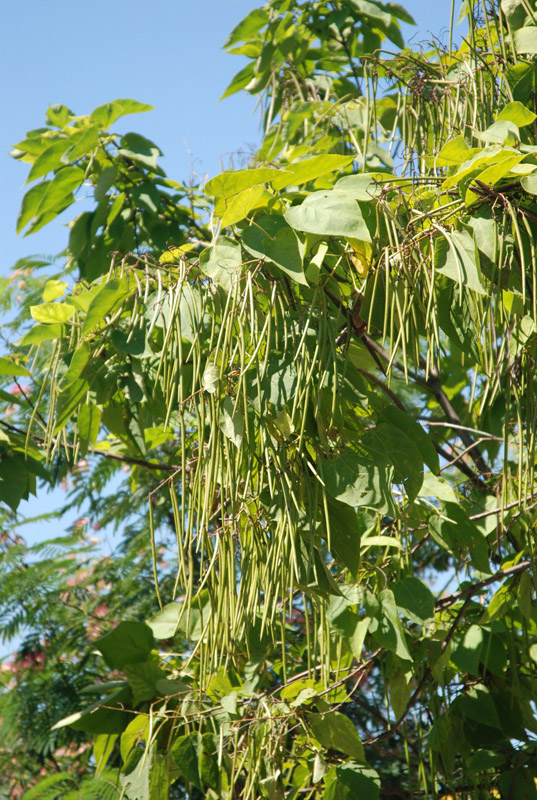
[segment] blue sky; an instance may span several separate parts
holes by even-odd
[[[151,0],[94,0],[90,3],[83,0],[27,0],[21,7],[16,3],[4,4],[0,37],[0,67],[4,78],[0,93],[3,120],[0,132],[0,240],[2,244],[1,274],[9,272],[16,259],[29,254],[53,254],[64,248],[67,232],[61,223],[52,224],[27,238],[16,237],[15,224],[28,168],[7,156],[11,146],[22,139],[26,131],[43,125],[46,108],[55,102],[67,105],[77,113],[88,113],[98,105],[120,97],[130,97],[155,106],[152,112],[127,118],[114,127],[121,132],[134,130],[155,141],[166,155],[162,165],[170,177],[185,181],[193,170],[203,176],[217,174],[234,153],[236,160],[258,142],[258,120],[253,97],[241,95],[217,102],[234,74],[243,66],[242,58],[225,53],[221,48],[230,30],[253,8],[262,5],[262,0]],[[446,40],[452,0],[403,0],[403,4],[417,20],[416,28],[404,25],[404,38],[420,42],[435,33]]]

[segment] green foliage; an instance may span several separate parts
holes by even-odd
[[[535,701],[537,622],[534,585],[537,271],[534,14],[527,2],[464,3],[470,33],[459,48],[414,52],[404,48],[398,21],[410,18],[396,3],[350,0],[336,4],[271,0],[233,30],[225,47],[251,60],[226,90],[257,93],[263,110],[264,142],[247,169],[223,172],[202,187],[186,188],[164,176],[158,146],[135,133],[117,137],[110,128],[120,115],[149,109],[136,101],[118,100],[80,117],[61,105],[49,109],[45,127],[29,132],[13,153],[32,167],[17,227],[31,234],[87,193],[94,207],[72,219],[66,252],[58,265],[33,259],[16,266],[27,282],[12,332],[18,337],[1,358],[0,485],[4,522],[0,607],[5,638],[25,632],[23,647],[3,671],[1,759],[15,751],[22,766],[7,771],[11,797],[26,788],[25,797],[242,798],[534,797],[537,767]],[[19,535],[18,503],[36,491],[37,481],[69,485],[66,505],[85,514],[68,537],[27,549]],[[107,557],[94,550],[85,525],[121,529],[120,545]],[[10,283],[2,306],[7,309],[15,289]]]

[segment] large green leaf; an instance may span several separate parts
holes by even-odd
[[[411,438],[404,433],[401,427],[396,427],[390,423],[382,422],[363,436],[362,443],[370,455],[374,457],[377,464],[393,464],[395,469],[392,481],[403,484],[410,501],[415,499],[421,487],[423,480],[423,462],[420,450]]]
[[[113,669],[122,669],[125,665],[146,661],[153,646],[153,634],[150,627],[144,623],[138,622],[121,621],[119,625],[105,634],[96,641],[96,647],[102,654],[107,664]]]
[[[434,265],[436,271],[447,276],[461,287],[467,287],[480,294],[487,294],[482,283],[478,252],[473,236],[467,230],[463,229],[459,231],[453,231],[436,239],[434,254]]]
[[[113,311],[117,304],[126,297],[129,292],[129,284],[127,278],[113,278],[105,283],[91,301],[82,329],[82,334],[87,335],[102,324],[105,320],[106,315]]]
[[[279,175],[279,171],[272,168],[264,167],[264,168],[228,171],[216,176],[207,182],[205,188],[206,194],[219,198],[226,199],[238,194],[249,188],[268,182]]]
[[[369,631],[378,642],[382,646],[393,652],[401,659],[405,661],[412,661],[413,659],[409,651],[404,630],[399,617],[396,603],[393,592],[389,589],[383,589],[378,596],[380,603],[380,610],[371,621]]]
[[[309,195],[301,205],[290,207],[285,214],[285,218],[289,225],[296,230],[322,235],[338,235],[363,241],[370,242],[371,237],[358,203],[351,194],[344,191],[334,189],[332,190],[315,192]]]
[[[144,112],[152,110],[153,106],[149,105],[130,99],[118,99],[95,108],[91,115],[91,120],[103,129],[107,128],[120,117],[128,114]]]
[[[242,442],[245,427],[244,422],[244,416],[240,408],[237,407],[235,401],[230,396],[226,396],[222,402],[221,406],[219,422],[220,428],[224,434],[236,447],[240,449]]]
[[[362,507],[375,509],[382,513],[393,514],[394,508],[391,487],[393,475],[393,466],[377,465],[371,458],[357,453],[348,447],[341,455],[320,462],[319,467],[327,489],[334,498],[353,507]]]
[[[537,54],[537,26],[532,25],[521,28],[515,31],[513,35],[515,46],[518,53],[530,54],[533,55]]]
[[[158,172],[158,158],[163,154],[153,142],[138,134],[134,133],[129,133],[121,138],[119,154],[123,157],[133,161],[137,164],[154,172]]]
[[[324,714],[309,714],[308,723],[313,734],[325,748],[338,750],[360,761],[365,761],[363,745],[358,734],[355,724],[344,714],[336,711]]]
[[[228,237],[220,237],[214,245],[204,250],[200,257],[200,267],[204,274],[211,278],[215,284],[221,287],[227,292],[231,289],[235,280],[239,277],[242,269],[243,260],[240,245]]]
[[[67,303],[45,303],[38,306],[31,306],[30,311],[33,318],[37,322],[48,324],[57,323],[65,323],[71,318],[75,311],[74,306]]]
[[[30,377],[30,372],[24,367],[16,363],[10,359],[4,357],[0,357],[0,375],[4,375],[23,376]]]
[[[380,789],[380,780],[378,774],[374,769],[348,759],[344,764],[339,765],[325,777],[326,789],[322,796],[322,800],[365,800],[378,800]]]
[[[286,223],[283,217],[275,215],[267,215],[256,220],[255,224],[244,229],[242,233],[242,243],[248,252],[257,258],[269,260],[296,282],[307,286],[307,282],[303,269],[304,245],[293,230]]]
[[[425,624],[433,618],[435,613],[435,606],[433,594],[423,581],[414,577],[409,577],[401,580],[393,585],[393,592],[396,604],[400,612],[409,619],[419,624]]]
[[[278,176],[272,182],[275,190],[281,189],[287,186],[298,186],[331,172],[338,170],[351,164],[354,158],[353,156],[344,156],[333,154],[325,154],[316,156],[302,161],[294,162],[286,166],[285,170],[278,170]]]

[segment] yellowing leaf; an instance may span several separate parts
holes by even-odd
[[[63,295],[68,285],[66,282],[52,279],[45,284],[42,298],[45,303],[51,302],[57,299]]]
[[[269,200],[272,196],[264,187],[262,183],[248,188],[233,197],[224,214],[222,220],[222,226],[225,227],[232,225],[244,219],[249,213],[253,209],[263,204],[263,200]]]
[[[279,172],[272,168],[259,168],[257,169],[250,169],[224,172],[216,176],[207,182],[205,189],[207,194],[219,198],[229,198],[251,187],[271,181]]]
[[[273,188],[277,190],[289,186],[297,186],[310,181],[325,174],[335,171],[349,165],[354,160],[354,156],[344,156],[333,154],[321,155],[289,165],[278,173],[279,177],[272,181]]]
[[[53,303],[45,303],[38,306],[30,306],[31,317],[37,322],[46,323],[64,323],[68,321],[75,311],[75,307],[69,304]]]

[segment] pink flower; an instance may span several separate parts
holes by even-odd
[[[9,394],[14,395],[14,396],[19,395],[23,392],[27,394],[31,391],[30,387],[27,386],[13,385],[9,391]]]
[[[94,611],[94,615],[98,617],[106,617],[109,611],[109,606],[105,604],[101,604],[101,605],[97,607]]]

